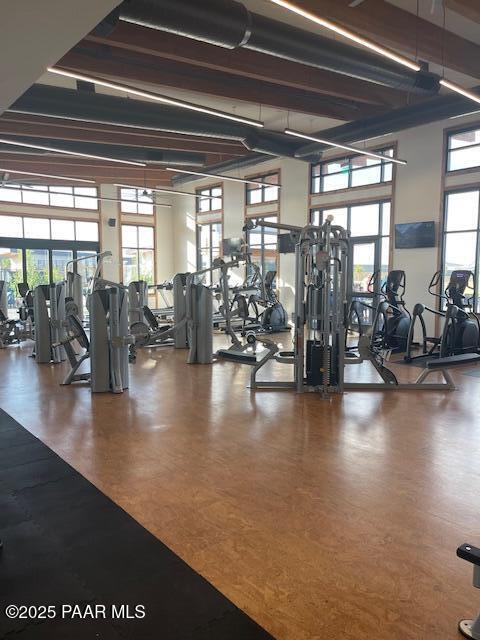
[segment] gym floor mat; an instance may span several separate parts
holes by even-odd
[[[0,559],[0,638],[91,640],[131,639],[140,640],[272,640],[270,635],[124,511],[6,413],[0,409],[0,539],[5,543]],[[30,605],[29,618],[7,617],[7,605]],[[95,605],[105,605],[105,619],[100,608],[96,610],[101,619],[71,618],[75,611],[83,616],[95,611]],[[43,612],[39,605],[52,605],[52,609]],[[144,606],[144,618],[141,609],[134,609],[138,605]],[[62,605],[71,606],[72,610],[62,609]],[[42,614],[42,619],[29,619]]]

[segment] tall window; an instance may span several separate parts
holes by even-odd
[[[126,285],[132,281],[144,280],[150,284],[154,284],[155,280],[154,259],[154,228],[150,226],[128,225],[122,225],[122,251],[123,273],[123,281]]]
[[[354,279],[353,286],[354,291],[365,291],[369,276],[374,269],[380,269],[382,281],[386,278],[389,266],[390,232],[390,225],[391,205],[390,201],[381,201],[364,204],[351,205],[337,208],[311,209],[311,223],[317,225],[322,224],[327,215],[333,215],[333,224],[341,226],[349,231],[354,245],[364,245],[355,251],[359,258],[356,262],[353,275]]]
[[[315,194],[387,182],[392,181],[392,163],[383,161],[363,155],[354,155],[312,165],[311,170],[311,193]],[[376,151],[393,158],[393,148],[387,148]]]
[[[99,252],[98,231],[98,222],[86,221],[0,215],[0,279],[7,281],[7,301],[12,317],[15,317],[15,311],[20,301],[18,294],[18,283],[27,282],[30,288],[64,279],[67,263],[79,257],[92,256],[91,260],[75,264],[73,269],[83,275],[87,278],[95,268],[96,262],[95,254]]]
[[[478,303],[479,293],[478,289],[479,257],[480,248],[479,243],[479,223],[480,189],[450,192],[445,195],[443,234],[443,261],[444,287],[452,271],[458,269],[465,269],[470,270],[474,273],[477,284],[476,299],[476,310],[479,310]]]
[[[279,184],[279,173],[277,172],[256,176],[250,176],[251,179],[258,182],[264,182],[266,185],[261,185],[249,183],[246,186],[246,201],[247,205],[267,203],[278,201],[279,195],[279,186],[275,186]]]
[[[197,266],[198,270],[210,268],[215,258],[219,257],[221,252],[222,230],[222,224],[219,222],[210,222],[197,225]],[[208,284],[212,282],[211,274],[206,274],[204,281]]]
[[[251,259],[260,267],[263,277],[269,271],[277,271],[278,265],[278,230],[267,226],[255,226],[254,228],[247,231],[247,243],[251,253]],[[248,218],[256,224],[258,221],[278,223],[278,216],[272,215],[255,218]]]
[[[154,193],[148,189],[120,188],[120,197],[121,201],[120,205],[120,209],[122,213],[146,215],[153,215],[154,211]]]
[[[196,198],[196,207],[197,213],[204,213],[221,211],[223,207],[223,189],[221,185],[216,185],[195,190],[197,195],[204,196],[201,198]]]
[[[447,171],[454,171],[471,168],[480,167],[480,130],[479,128],[453,133],[448,136],[447,151]]]
[[[75,187],[59,185],[52,186],[42,185],[25,185],[11,184],[0,187],[0,200],[7,202],[14,203],[34,205],[40,205],[52,207],[67,208],[89,210],[98,210],[98,193],[96,187]]]

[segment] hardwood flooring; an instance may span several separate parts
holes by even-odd
[[[121,396],[106,394],[91,396],[88,386],[59,387],[64,365],[37,365],[28,355],[30,348],[25,346],[0,350],[0,406],[65,459],[280,640],[388,640],[455,639],[458,619],[472,616],[480,607],[480,594],[471,587],[471,567],[454,556],[457,545],[465,541],[480,544],[480,421],[478,407],[480,378],[453,371],[460,390],[450,392],[351,392],[327,401],[312,393],[299,395],[288,391],[260,391],[253,394],[246,388],[250,368],[226,362],[209,365],[186,365],[184,352],[165,349],[143,351],[131,371],[131,388]],[[367,379],[368,364],[348,369],[351,380]],[[395,367],[402,378],[415,379],[419,369]]]

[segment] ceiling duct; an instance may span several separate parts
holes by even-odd
[[[333,142],[354,144],[356,142],[372,139],[407,129],[458,116],[465,115],[472,112],[472,104],[470,100],[455,94],[439,97],[416,104],[392,110],[382,115],[362,119],[311,134]],[[318,143],[306,143],[297,148],[295,157],[303,160],[314,161],[318,159],[324,151],[332,147]]]
[[[84,142],[62,141],[54,143],[62,150],[101,156],[110,156],[115,158],[143,162],[149,164],[166,164],[180,166],[192,166],[203,167],[206,162],[206,155],[201,153],[152,149],[141,147]],[[4,145],[0,143],[0,151],[7,153],[12,153],[42,155],[55,155],[53,152],[34,148],[30,149],[20,146]],[[52,140],[48,138],[43,138],[13,135],[7,135],[7,139],[25,144],[30,143],[41,146],[52,146]]]
[[[189,112],[182,109],[98,93],[93,94],[47,85],[35,84],[8,109],[14,112],[120,126],[124,126],[171,133],[185,134],[242,141],[254,134],[258,128],[231,121],[225,121],[209,115]],[[263,147],[266,153],[271,142],[270,155],[278,155],[293,156],[295,148],[287,135],[262,130]]]
[[[422,94],[432,95],[439,91],[439,77],[424,70],[417,72],[402,68],[397,64],[339,41],[324,37],[251,12],[242,4],[233,0],[162,0],[126,0],[100,24],[95,33],[104,36],[115,27],[116,21],[120,20],[198,40],[230,49],[245,48],[288,60],[401,90]]]

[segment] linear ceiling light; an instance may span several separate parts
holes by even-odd
[[[99,195],[95,196],[91,195],[77,194],[68,192],[56,191],[47,191],[35,189],[33,186],[24,185],[20,183],[13,185],[7,185],[9,184],[2,185],[0,182],[0,189],[5,189],[18,190],[19,188],[23,190],[32,191],[38,193],[48,193],[52,195],[63,195],[85,199],[106,201],[131,203],[136,201],[126,199],[106,197]],[[173,206],[168,203],[157,203],[152,200],[152,206],[171,207]]]
[[[169,171],[177,173],[188,174],[196,175],[204,177],[211,177],[219,179],[237,182],[248,184],[255,184],[265,186],[265,185],[274,187],[281,188],[281,184],[272,184],[255,180],[244,179],[238,178],[217,174],[200,172],[196,171],[188,170],[183,170],[175,168],[167,167],[165,171]]]
[[[200,199],[207,199],[212,200],[217,198],[214,196],[207,196],[195,193],[190,192],[186,192],[168,189],[157,188],[149,187],[148,190],[155,192],[177,195],[189,196],[193,196]],[[140,190],[144,190],[146,187],[135,185],[131,185],[115,183],[115,186],[120,187]]]
[[[456,84],[444,79],[441,79],[440,82],[441,85],[474,101],[480,104],[480,95],[474,93],[468,90],[463,88]]]
[[[296,137],[338,148],[350,151],[385,161],[403,165],[407,164],[406,160],[402,160],[388,156],[364,150],[360,148],[341,144],[331,141],[301,133],[287,128],[283,133]]]
[[[170,97],[165,95],[140,90],[127,85],[119,84],[91,76],[87,76],[61,69],[49,67],[47,70],[52,73],[88,82],[134,95],[177,107],[207,114],[213,116],[257,127],[264,127],[263,123],[259,121],[231,114]]]
[[[0,168],[0,172],[5,172],[11,174],[17,174],[34,176],[52,178],[60,180],[64,180],[72,182],[79,182],[86,183],[95,184],[95,180],[84,179],[69,177],[48,174],[8,169]]]
[[[414,71],[421,71],[420,65],[373,42],[360,36],[353,32],[327,19],[323,18],[292,3],[286,0],[270,0],[271,2],[307,19],[344,37],[400,64]]]
[[[10,145],[43,150],[57,153],[72,156],[84,157],[98,160],[102,160],[136,166],[144,167],[148,166],[144,163],[107,157],[90,154],[71,151],[67,150],[21,142],[0,138],[0,143]]]

